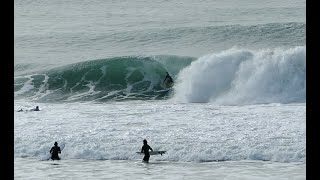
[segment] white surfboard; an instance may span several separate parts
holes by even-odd
[[[172,91],[174,89],[171,88],[167,88],[169,89],[164,89],[156,91],[155,92],[159,93]]]
[[[152,155],[162,155],[166,153],[166,151],[150,151],[149,154]],[[144,153],[139,152],[135,152],[142,155],[144,155]]]

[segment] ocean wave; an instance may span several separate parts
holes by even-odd
[[[230,145],[220,149],[223,145],[219,146],[208,144],[198,144],[198,146],[183,144],[170,144],[171,149],[166,151],[165,155],[152,156],[152,160],[161,160],[177,162],[177,161],[184,162],[206,162],[229,161],[234,161],[249,160],[262,161],[281,162],[285,163],[292,162],[306,162],[306,157],[305,148],[295,146],[291,147],[269,147],[265,145],[259,145],[255,147],[250,146]],[[108,146],[108,142],[100,145],[96,144],[85,145],[78,142],[70,142],[68,143],[62,142],[58,144],[62,147],[66,147],[60,156],[62,159],[74,159],[97,160],[131,160],[142,159],[143,156],[136,153],[140,151],[141,147],[131,143],[122,143],[121,148],[117,149],[113,148],[112,146],[118,147],[120,145],[113,144]],[[16,144],[15,153],[15,157],[35,157],[41,160],[48,160],[50,157],[48,150],[51,144],[44,142],[45,145],[38,147],[31,147],[30,150],[26,152],[24,143]],[[165,150],[164,147],[154,145],[153,150]]]
[[[192,63],[186,68],[179,73],[177,82],[175,86],[175,99],[189,102],[215,102],[221,104],[245,104],[268,103],[282,103],[305,102],[306,98],[306,50],[305,46],[301,46],[287,49],[264,49],[256,51],[246,50],[234,48],[222,52],[210,54],[202,57]]]
[[[151,99],[166,99],[169,95],[171,91],[163,91],[165,88],[162,83],[166,75],[167,70],[173,77],[177,74],[179,70],[190,64],[194,58],[188,57],[162,56],[146,57],[119,57],[82,62],[59,67],[46,71],[15,77],[14,83],[15,99],[24,98],[40,101],[95,101]]]
[[[119,57],[82,62],[68,65],[37,73],[15,77],[14,83],[15,99],[25,98],[40,101],[108,101],[113,100],[117,101],[136,100],[158,100],[171,99],[184,102],[197,102],[204,103],[211,102],[228,105],[270,103],[288,103],[305,102],[306,96],[306,46],[298,46],[289,49],[277,48],[272,49],[250,50],[234,48],[216,53],[205,55],[199,58],[164,55],[151,57]],[[162,83],[168,70],[175,82],[172,90],[166,91]]]

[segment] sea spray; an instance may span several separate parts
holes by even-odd
[[[256,51],[234,48],[224,51],[207,55],[202,57],[195,61],[188,67],[182,70],[178,76],[177,82],[175,86],[175,99],[179,101],[192,102],[215,102],[221,104],[243,104],[266,103],[278,103],[305,102],[306,94],[306,48],[305,46],[286,49],[276,48],[278,49],[264,49]]]

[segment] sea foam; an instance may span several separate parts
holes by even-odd
[[[306,48],[303,46],[287,49],[263,49],[258,51],[246,50],[235,48],[220,52],[207,55],[201,57],[179,73],[177,82],[175,86],[175,99],[188,102],[214,102],[222,104],[242,104],[265,103],[278,103],[305,102],[306,96]]]

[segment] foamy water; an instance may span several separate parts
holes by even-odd
[[[305,102],[306,86],[306,51],[305,47],[297,47],[289,49],[268,49],[257,51],[235,49],[231,49],[218,53],[209,54],[201,57],[179,73],[175,87],[176,92],[174,98],[182,101],[191,102],[199,102],[204,103],[209,102],[213,102],[221,104],[232,104],[236,105],[243,104],[269,103],[276,102],[284,103],[297,102]]]
[[[14,144],[15,178],[20,179],[203,179],[305,179],[306,151],[306,17],[306,0],[268,0],[184,1],[159,0],[155,1],[138,0],[132,1],[52,1],[48,0],[34,1],[15,0],[14,29],[14,98]],[[143,139],[147,139],[153,150],[167,150],[165,155],[150,156],[150,164],[141,164],[141,155],[135,153],[141,149]],[[49,151],[56,140],[62,148],[61,161],[46,161],[50,156]],[[163,81],[167,70],[175,82],[173,89],[164,89]],[[38,105],[42,111],[36,112],[30,111],[16,112],[21,109],[28,110]]]
[[[206,162],[223,161],[233,161],[234,171],[238,172],[238,163],[249,160],[257,163],[251,169],[254,173],[263,161],[268,161],[266,164],[283,163],[283,172],[296,167],[303,173],[306,161],[305,138],[305,104],[292,104],[286,105],[282,104],[239,106],[219,106],[212,104],[178,104],[166,102],[133,102],[103,104],[87,103],[54,104],[37,103],[42,111],[36,112],[15,112],[15,158],[26,158],[31,159],[32,163],[41,163],[50,157],[48,152],[55,141],[65,146],[61,155],[61,164],[66,161],[72,164],[80,161],[86,164],[96,164],[112,163],[108,160],[127,160],[120,166],[142,161],[142,156],[135,153],[140,150],[144,137],[154,150],[167,150],[166,154],[162,156],[152,156],[149,161],[155,163],[164,161],[171,166],[177,166],[177,171],[183,163],[191,163],[191,169]],[[32,107],[37,104],[16,101],[15,109]],[[20,159],[15,165],[17,169],[23,168],[24,160]],[[225,168],[225,164],[217,164],[218,167]],[[271,167],[271,175],[277,168]],[[105,177],[104,172],[98,178]],[[249,168],[244,163],[243,168]],[[73,169],[80,170],[75,167],[69,167]],[[295,167],[294,163],[301,164]],[[294,177],[292,173],[288,175]],[[204,169],[209,168],[205,165]],[[24,172],[20,170],[16,172]]]

